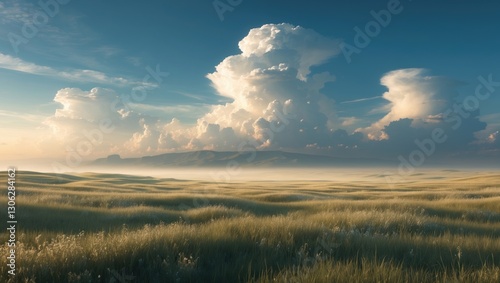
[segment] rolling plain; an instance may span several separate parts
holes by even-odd
[[[0,282],[398,282],[500,282],[500,176],[499,172],[446,170],[437,169],[414,174],[406,182],[388,183],[384,174],[362,173],[358,177],[311,180],[300,177],[299,170],[288,179],[236,180],[228,182],[98,173],[57,174],[19,171],[17,179],[16,211],[18,222],[16,250],[16,276],[8,276],[7,258],[10,249],[4,244],[1,249]],[[9,236],[4,228],[0,240],[5,243]],[[0,219],[8,220],[6,210],[2,209]],[[0,172],[0,178],[7,180],[7,172]]]

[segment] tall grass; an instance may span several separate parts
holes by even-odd
[[[131,282],[500,282],[500,175],[429,182],[425,180],[390,190],[382,183],[356,184],[328,182],[254,182],[219,185],[202,182],[191,182],[117,175],[95,175],[89,174],[58,176],[34,173],[20,174],[18,182],[18,212],[17,273],[15,277],[8,276],[6,262],[8,248],[4,245],[1,250],[0,282]],[[5,241],[8,235],[2,232],[0,240]]]

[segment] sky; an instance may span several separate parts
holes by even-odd
[[[343,157],[403,160],[419,165],[430,160],[448,162],[473,160],[498,163],[500,155],[500,40],[498,36],[500,4],[496,1],[426,1],[422,0],[358,1],[300,1],[222,0],[148,1],[0,0],[0,154],[3,165],[14,164],[21,160],[55,160],[72,169],[86,161],[114,154],[129,157],[195,150],[281,150]]]

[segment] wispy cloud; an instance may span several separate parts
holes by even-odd
[[[373,108],[369,111],[368,110],[367,115],[371,115],[386,114],[389,112],[390,112],[392,105],[391,103],[389,103],[379,106],[377,106]]]
[[[360,122],[361,120],[361,119],[354,117],[344,117],[339,119],[343,122],[342,123],[341,125],[345,127],[352,126]]]
[[[38,123],[47,117],[44,116],[35,114],[26,113],[23,113],[5,110],[0,110],[0,117],[14,118],[17,120],[22,120],[28,122],[40,124]]]
[[[493,124],[499,126],[500,126],[500,113],[491,113],[493,114],[489,114],[483,115],[480,117],[482,121],[484,121],[488,123],[489,124]]]
[[[21,3],[18,1],[6,1],[4,2],[0,2],[0,14],[1,18],[0,22],[4,24],[8,24],[12,23],[19,24],[23,24],[32,22],[33,14],[38,10],[31,4],[25,3]]]
[[[36,65],[36,64],[24,61],[18,58],[7,55],[0,53],[0,68],[33,74],[40,74],[38,75],[54,72],[51,68],[43,66]]]
[[[139,57],[132,56],[128,56],[124,58],[126,59],[126,61],[136,67],[138,67],[142,65],[143,63],[142,64],[142,59]]]
[[[339,102],[342,104],[349,103],[354,103],[368,101],[378,99],[383,97],[381,96],[375,96],[373,97],[357,99],[348,101]]]
[[[185,92],[179,91],[171,91],[173,92],[189,98],[190,98],[200,101],[206,101],[206,98],[201,96]]]
[[[35,25],[37,30],[36,35],[38,37],[43,38],[47,41],[55,43],[60,39],[66,39],[65,42],[69,39],[81,41],[83,37],[81,31],[80,33],[74,32],[68,33],[66,30],[66,25],[63,29],[54,25],[52,17],[51,16],[45,24],[35,24],[34,22],[36,14],[44,14],[46,13],[41,6],[33,3],[30,3],[24,0],[6,0],[1,3],[0,10],[0,35],[5,36],[9,33],[13,33],[23,37],[22,31],[22,27],[26,25]]]
[[[133,109],[141,113],[150,115],[153,114],[160,116],[159,113],[163,113],[171,115],[179,114],[184,115],[190,114],[194,117],[207,113],[211,109],[212,105],[206,104],[196,104],[166,105],[162,106],[146,104],[132,103],[129,106]]]
[[[82,69],[94,69],[103,70],[109,68],[103,62],[110,58],[118,55],[122,55],[122,50],[116,47],[105,44],[103,45],[100,41],[101,37],[99,33],[88,26],[85,22],[85,16],[77,11],[64,8],[66,5],[59,5],[59,9],[53,9],[60,12],[54,12],[54,16],[48,16],[47,23],[39,24],[34,23],[35,15],[46,14],[47,12],[38,4],[34,3],[30,3],[26,0],[2,0],[0,8],[0,39],[16,53],[20,52],[43,58],[57,62],[72,63]],[[27,25],[32,25],[36,26],[36,42],[31,42],[32,37],[28,38],[23,34],[23,28]],[[9,36],[16,36],[25,39],[22,41],[12,41]],[[9,54],[6,49],[4,54]]]
[[[98,47],[93,50],[95,53],[103,55],[105,57],[110,57],[118,55],[121,51],[120,49],[110,46],[101,46],[99,47]]]
[[[130,80],[122,77],[110,76],[104,73],[94,70],[78,69],[58,70],[51,67],[38,65],[21,59],[0,53],[0,68],[10,70],[36,75],[52,77],[72,81],[98,83],[108,85],[126,86],[129,85],[134,86],[155,87],[156,85],[150,83],[146,84],[141,81]]]

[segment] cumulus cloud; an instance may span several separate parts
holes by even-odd
[[[53,100],[60,104],[61,108],[57,109],[53,115],[45,119],[43,123],[53,133],[49,139],[41,141],[42,146],[52,147],[57,144],[65,151],[78,151],[80,156],[99,156],[112,150],[121,151],[125,150],[124,142],[135,134],[143,130],[145,125],[154,124],[158,119],[132,111],[112,89],[96,88],[86,91],[75,88],[66,88],[58,91]]]
[[[337,41],[322,36],[312,30],[288,24],[269,24],[253,29],[238,43],[241,53],[225,58],[207,77],[219,95],[232,101],[222,105],[202,106],[198,111],[201,115],[194,124],[185,124],[176,117],[169,122],[164,122],[145,115],[141,115],[136,111],[172,111],[173,108],[131,104],[124,108],[116,104],[118,95],[110,90],[98,88],[87,91],[76,89],[61,89],[53,99],[63,106],[51,117],[44,121],[58,137],[71,140],[82,135],[82,131],[97,128],[100,120],[111,120],[116,130],[105,145],[117,152],[139,155],[147,153],[160,153],[168,151],[209,149],[218,150],[237,150],[245,141],[258,148],[277,149],[304,148],[312,143],[320,146],[329,145],[332,132],[341,125],[334,112],[334,102],[320,92],[326,83],[334,81],[335,77],[328,73],[311,73],[311,67],[321,64],[340,52]],[[182,107],[176,110],[180,115],[183,109],[193,113],[198,112],[191,107]],[[29,64],[27,71],[36,71],[35,67]]]
[[[402,69],[390,72],[384,75],[381,80],[381,84],[387,87],[388,91],[383,94],[383,98],[389,101],[386,115],[368,127],[356,130],[365,134],[368,140],[362,144],[361,148],[365,150],[364,154],[373,154],[373,152],[385,153],[395,156],[408,153],[417,148],[416,142],[432,138],[434,129],[442,131],[446,137],[446,144],[437,151],[436,155],[457,154],[470,150],[476,140],[475,134],[485,129],[486,123],[480,121],[479,109],[468,109],[463,105],[458,88],[462,83],[445,77],[431,76],[425,75],[426,69]]]
[[[312,30],[288,24],[269,24],[250,30],[249,34],[239,42],[240,54],[227,57],[216,67],[216,71],[207,75],[218,94],[233,100],[228,104],[214,106],[211,111],[199,119],[195,127],[179,132],[178,122],[173,122],[165,126],[162,144],[170,148],[169,144],[185,144],[185,149],[236,149],[241,142],[250,140],[262,148],[304,147],[311,142],[324,139],[336,123],[333,107],[333,102],[320,92],[325,83],[333,81],[334,77],[327,73],[311,75],[311,67],[322,63],[339,53],[338,42],[322,36]]]
[[[69,88],[60,90],[53,99],[62,106],[44,122],[62,143],[61,147],[68,151],[77,151],[83,156],[89,156],[81,141],[86,139],[92,142],[92,153],[96,157],[118,152],[124,156],[154,154],[177,151],[209,149],[214,150],[241,150],[243,145],[250,145],[260,149],[278,149],[324,153],[347,157],[372,157],[396,159],[398,154],[406,154],[416,148],[415,140],[422,140],[431,137],[434,129],[441,128],[447,137],[446,146],[440,149],[441,153],[455,152],[466,149],[475,139],[474,133],[485,129],[485,123],[479,120],[479,110],[469,111],[467,117],[461,117],[453,111],[459,103],[458,82],[447,78],[427,75],[424,69],[405,69],[389,72],[380,79],[387,90],[382,97],[389,102],[381,109],[386,115],[368,127],[349,132],[345,129],[355,129],[363,120],[356,116],[337,117],[335,102],[320,92],[326,84],[336,79],[329,73],[313,73],[310,69],[339,54],[338,42],[322,36],[311,30],[288,24],[268,24],[251,30],[239,43],[240,53],[226,58],[207,77],[218,94],[231,102],[219,105],[202,105],[198,108],[191,105],[177,106],[154,106],[139,104],[124,105],[113,90],[98,88],[87,91]],[[199,117],[195,122],[180,121],[187,112]],[[499,144],[498,132],[488,137],[490,144]],[[109,134],[101,130],[103,121],[113,129]],[[343,103],[352,103],[381,98],[375,96],[367,99],[350,100]],[[103,132],[102,138],[97,142],[96,130]],[[157,118],[139,112],[149,113]]]
[[[412,69],[404,69],[392,71],[384,75],[381,79],[381,84],[389,89],[382,95],[389,103],[386,107],[390,110],[383,118],[366,128],[359,130],[367,135],[369,139],[379,140],[388,138],[383,129],[392,122],[406,118],[413,119],[414,124],[422,122],[432,122],[439,118],[439,115],[452,106],[458,94],[457,87],[462,83],[443,77],[425,75],[426,70],[416,68]]]
[[[280,64],[284,64],[284,68],[292,68],[297,71],[297,79],[305,80],[310,71],[310,67],[324,62],[331,57],[339,53],[339,42],[324,37],[311,30],[305,29],[299,26],[293,26],[289,24],[279,24],[277,25],[270,24],[251,30],[248,35],[239,42],[239,47],[242,52],[240,59],[246,58],[257,57],[271,59],[267,62],[250,60],[253,70],[258,71],[266,68],[269,70],[280,69]],[[220,65],[221,69],[226,65],[222,64]],[[294,58],[294,60],[289,59]]]

